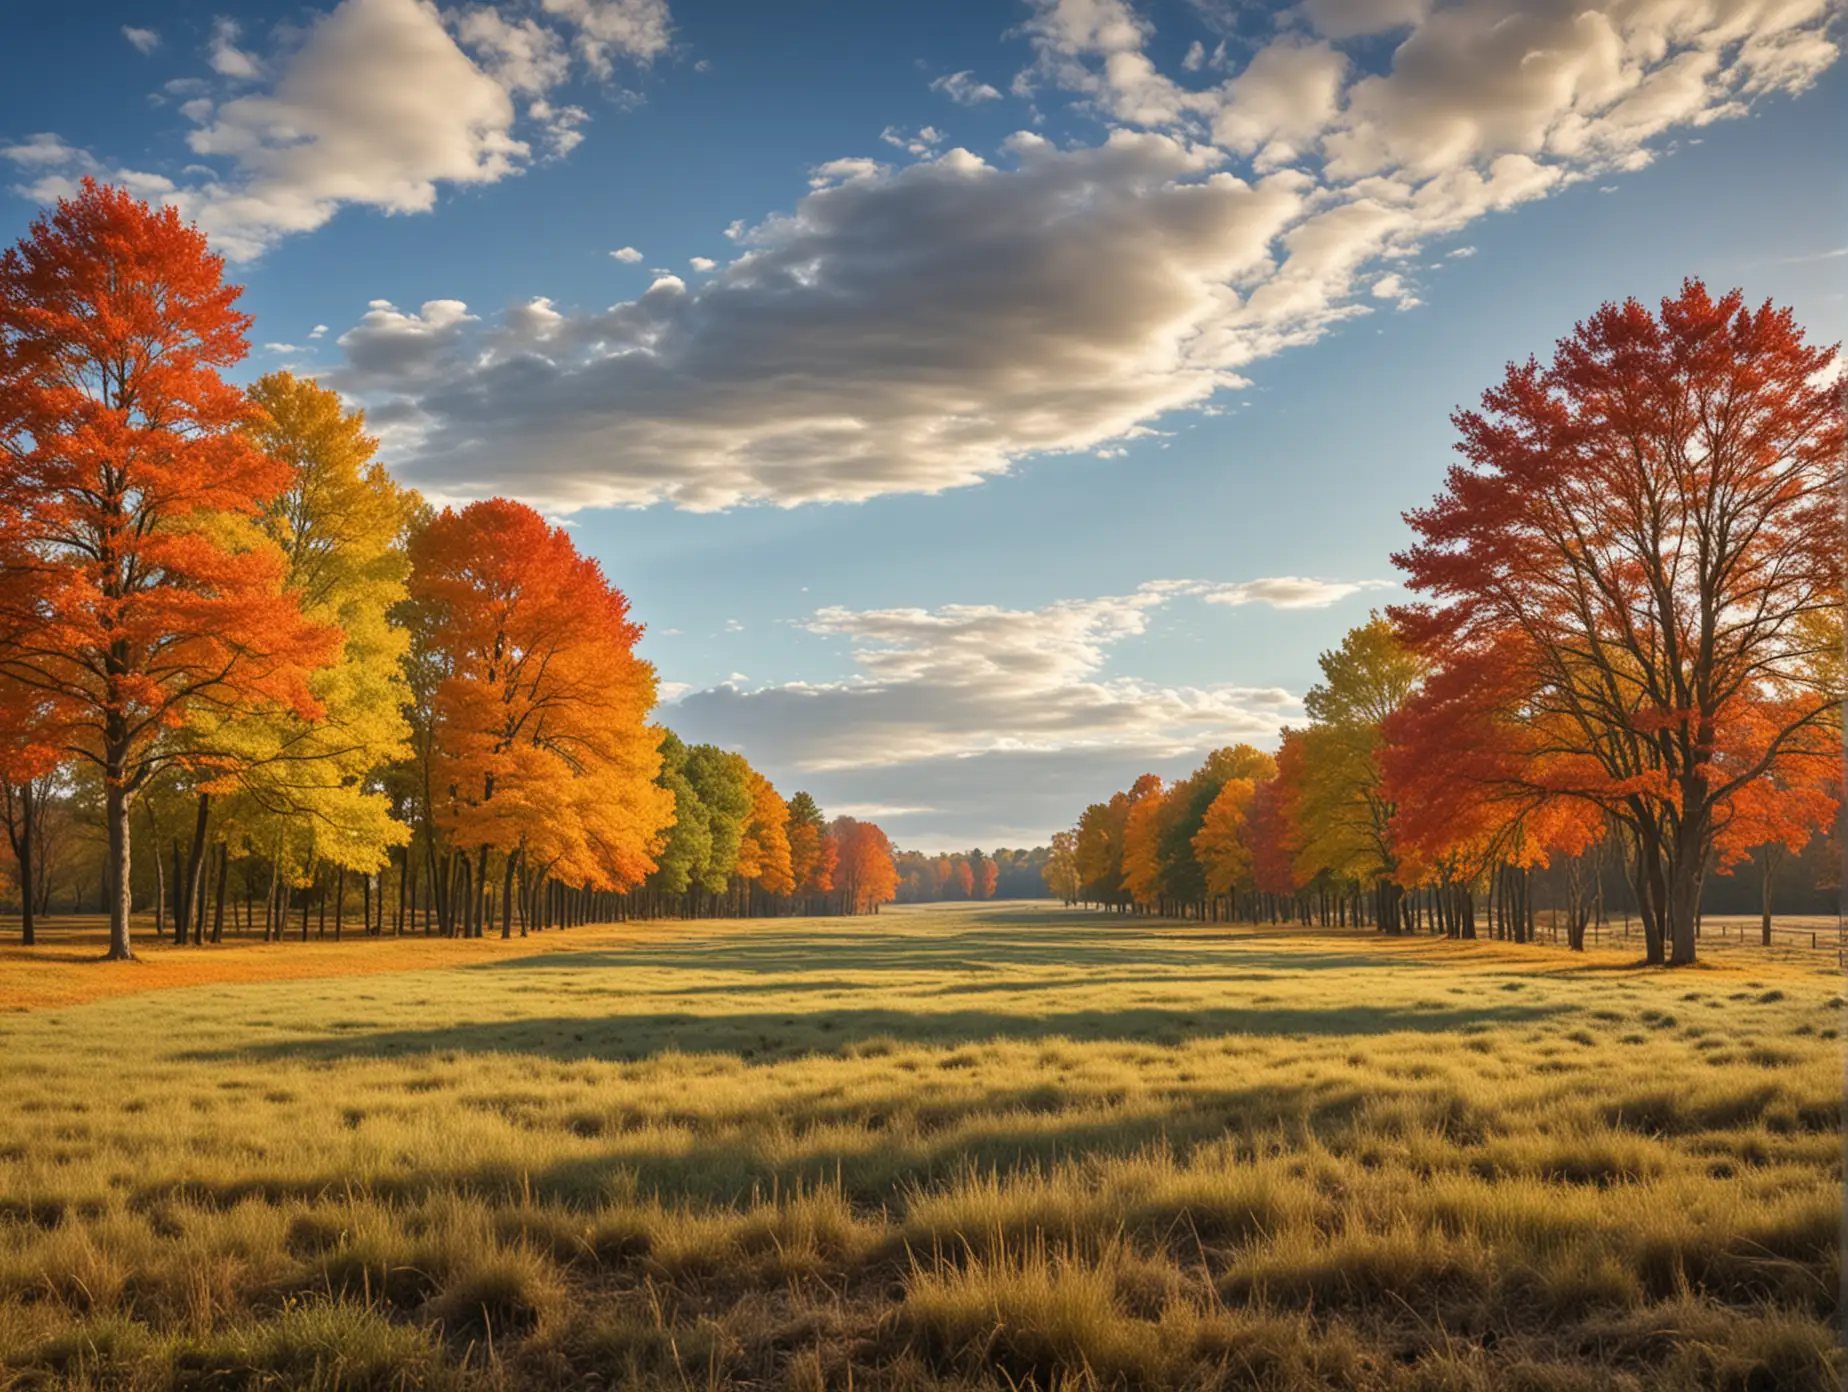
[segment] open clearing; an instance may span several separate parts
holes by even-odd
[[[0,1030],[0,1386],[453,1387],[1792,1389],[1835,1387],[1842,1142],[1841,983],[1826,953],[1767,960],[1738,953],[1681,973],[1639,971],[1622,954],[1155,922],[1012,904],[834,919],[640,925],[513,942],[246,946],[123,968],[58,962],[53,990],[12,952],[0,964]],[[233,952],[270,966],[262,980],[166,986],[231,969]],[[83,1000],[106,973],[138,993]]]

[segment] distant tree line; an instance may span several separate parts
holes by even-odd
[[[913,851],[900,852],[895,863],[899,879],[897,898],[900,903],[952,902],[1046,898],[1048,891],[1043,873],[1052,853],[1046,847],[1030,849],[997,849],[990,855],[979,849],[930,855]]]

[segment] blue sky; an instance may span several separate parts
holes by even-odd
[[[422,0],[319,0],[293,5],[140,1],[34,8],[8,17],[0,59],[0,233],[16,238],[40,203],[88,171],[178,203],[225,250],[257,321],[251,367],[313,372],[368,409],[400,474],[439,500],[506,492],[560,517],[634,600],[677,730],[739,747],[781,786],[881,820],[900,843],[924,848],[1035,843],[1140,770],[1180,771],[1215,743],[1272,740],[1315,675],[1314,656],[1387,598],[1403,509],[1428,499],[1449,459],[1449,412],[1609,297],[1660,297],[1689,274],[1791,305],[1816,338],[1842,338],[1848,226],[1836,141],[1848,115],[1835,4],[1730,0],[1594,10],[1493,0],[1311,0],[1285,10],[1207,0],[788,6],[665,0],[520,0],[439,7]]]

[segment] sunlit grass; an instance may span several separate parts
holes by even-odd
[[[739,925],[701,923],[475,955],[441,968],[168,990],[0,1016],[0,1386],[505,1386],[1051,1387],[1656,1388],[1833,1387],[1841,1188],[1840,983],[1814,959],[1653,974],[1545,949],[1168,926],[1047,910],[995,908]]]

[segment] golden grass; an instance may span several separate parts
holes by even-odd
[[[672,941],[684,933],[685,924],[660,922],[595,925],[502,940],[496,931],[479,939],[447,939],[417,935],[368,938],[349,931],[338,941],[317,934],[313,924],[307,941],[298,941],[299,923],[292,921],[287,940],[275,944],[236,934],[217,944],[175,946],[169,938],[154,939],[152,916],[138,916],[132,926],[136,961],[102,965],[108,928],[96,914],[40,919],[36,947],[23,948],[12,930],[0,939],[0,1012],[72,1005],[171,988],[369,975],[473,964],[509,957]],[[747,932],[751,923],[731,925]]]
[[[1834,1388],[1841,1213],[1841,981],[1817,959],[1720,958],[1695,972],[1642,972],[1627,954],[1171,925],[1015,905],[832,919],[655,925],[477,944],[405,941],[160,950],[182,971],[311,956],[318,975],[160,990],[0,1016],[0,1387],[531,1387],[1524,1389]],[[146,970],[69,963],[77,975]],[[0,991],[23,998],[7,958]]]

